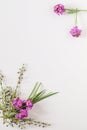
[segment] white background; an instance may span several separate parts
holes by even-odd
[[[83,9],[87,9],[87,0],[60,0],[62,1],[54,0],[0,0],[0,68],[3,72],[6,77],[6,84],[16,86],[17,74],[18,69],[23,63],[27,65],[27,71],[24,77],[24,79],[21,92],[27,97],[30,91],[34,85],[36,81],[40,81],[44,84],[44,88],[50,91],[58,91],[61,93],[39,103],[33,108],[32,113],[33,118],[43,121],[46,121],[52,124],[52,126],[44,129],[49,130],[87,130],[87,13],[80,13],[78,16],[78,25],[83,31],[82,36],[78,38],[74,38],[70,36],[69,31],[74,25],[75,15],[66,15],[60,16],[56,15],[53,11],[53,6],[58,3],[64,4],[67,8],[69,7]],[[0,129],[12,130],[12,129],[16,130],[19,128],[7,128],[0,123]],[[39,130],[39,128],[31,127],[26,129]]]

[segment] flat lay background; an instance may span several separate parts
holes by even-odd
[[[24,97],[22,98],[26,98],[36,82],[38,81],[43,83],[44,88],[50,91],[57,91],[61,92],[57,95],[41,102],[41,103],[36,104],[30,113],[32,117],[36,119],[41,121],[45,121],[52,124],[52,126],[44,129],[47,130],[87,130],[87,13],[78,13],[78,25],[83,31],[81,37],[77,38],[70,37],[69,31],[74,25],[75,15],[66,15],[60,16],[56,15],[53,11],[53,6],[58,3],[62,3],[68,8],[72,8],[87,9],[87,1],[85,0],[80,1],[76,0],[71,1],[69,0],[9,0],[1,0],[0,3],[0,69],[5,76],[5,83],[11,86],[15,87],[17,79],[17,73],[18,69],[23,63],[26,65],[27,71],[24,76],[24,79],[21,86],[21,92]],[[3,126],[0,120],[0,129],[9,130],[18,130],[17,126],[14,128],[8,127]],[[41,130],[44,128],[40,128],[31,126],[26,129],[37,130]]]

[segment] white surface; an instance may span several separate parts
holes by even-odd
[[[15,86],[16,80],[16,72],[23,62],[28,65],[28,70],[25,76],[22,87],[23,92],[27,95],[29,91],[33,86],[36,81],[40,81],[44,83],[44,87],[49,90],[56,91],[60,91],[60,94],[46,100],[35,106],[33,110],[33,118],[37,118],[38,120],[47,121],[52,123],[52,127],[45,128],[47,130],[87,130],[87,13],[80,13],[78,19],[79,21],[78,26],[83,29],[83,35],[79,38],[73,38],[69,35],[68,31],[73,27],[74,23],[74,15],[70,15],[57,16],[53,11],[53,6],[58,3],[62,3],[66,5],[66,7],[73,7],[78,8],[87,9],[87,1],[85,0],[81,1],[77,0],[69,1],[71,0],[60,0],[62,1],[54,0],[1,0],[0,3],[0,68],[4,73],[7,77],[6,82],[11,85]],[[0,123],[0,129],[8,130],[7,129],[11,130],[14,128],[7,128]],[[39,128],[30,127],[30,129],[34,130],[39,130]],[[18,130],[15,127],[14,130]]]

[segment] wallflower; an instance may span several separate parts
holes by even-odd
[[[22,118],[28,117],[28,111],[26,109],[22,109],[21,108],[20,113],[16,114],[15,117],[15,118],[20,119],[24,119]]]
[[[16,109],[19,109],[22,105],[22,100],[18,98],[12,101],[12,105],[16,107]]]
[[[25,100],[24,99],[23,104],[25,104],[26,108],[31,109],[32,109],[33,105],[33,104],[32,100]]]
[[[70,31],[70,34],[74,37],[79,37],[81,34],[82,30],[77,27],[79,26],[77,26],[73,27]]]
[[[22,100],[18,98],[12,101],[12,105],[17,109],[23,109],[21,108],[26,109],[29,108],[27,109],[32,109],[33,105],[33,104],[32,100]]]
[[[59,15],[62,15],[65,11],[64,5],[60,4],[58,4],[54,6],[54,12]]]

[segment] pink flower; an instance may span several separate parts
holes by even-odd
[[[22,109],[21,108],[20,113],[16,114],[15,117],[15,118],[20,119],[24,119],[22,118],[28,117],[28,113],[26,109]]]
[[[77,26],[73,27],[70,31],[70,34],[74,37],[79,37],[81,34],[82,30],[77,28],[79,27]]]
[[[54,6],[54,12],[59,15],[62,15],[65,11],[64,5],[60,4],[58,4]]]
[[[18,119],[19,118],[19,114],[16,114],[15,117],[16,118]]]
[[[26,106],[26,108],[31,109],[32,109],[33,105],[33,104],[32,100],[24,100],[23,102]]]
[[[19,109],[22,105],[22,100],[18,98],[12,101],[12,105],[16,107],[16,109]]]

